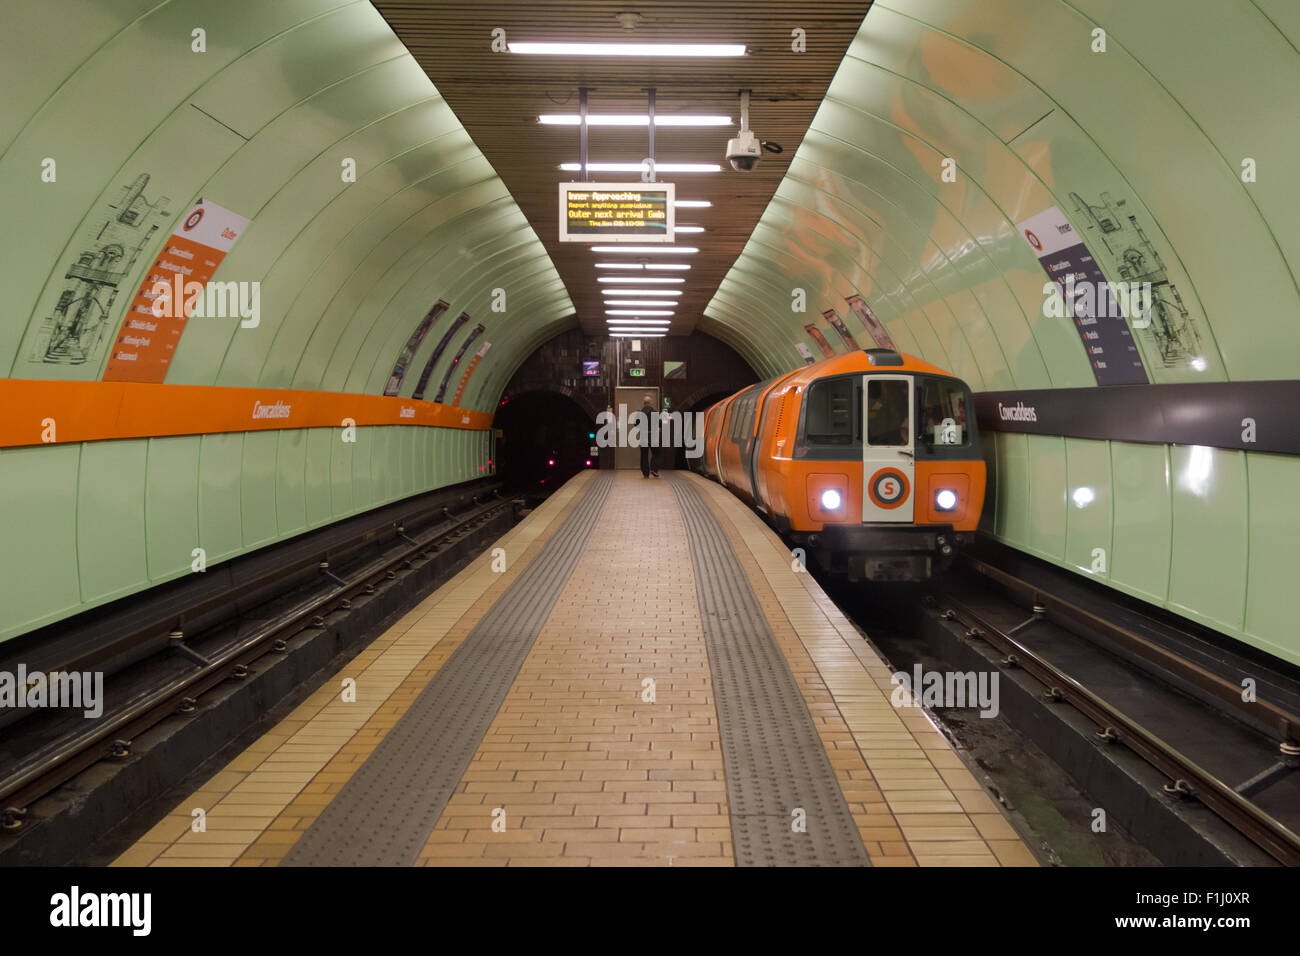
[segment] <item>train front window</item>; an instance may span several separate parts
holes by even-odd
[[[850,376],[816,382],[809,388],[805,402],[806,407],[804,433],[806,444],[820,446],[852,446],[855,442],[854,426],[855,392],[855,379]]]
[[[909,444],[910,412],[908,405],[908,381],[896,379],[870,379],[868,383],[867,426],[867,442],[873,446],[893,446]]]
[[[943,446],[964,445],[969,442],[966,391],[961,383],[953,380],[934,377],[918,377],[918,397],[917,440],[932,445]]]

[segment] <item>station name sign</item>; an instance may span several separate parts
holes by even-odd
[[[674,210],[675,186],[671,183],[563,183],[559,184],[559,242],[606,242],[669,243],[674,241]]]

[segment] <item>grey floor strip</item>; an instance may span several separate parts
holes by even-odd
[[[673,477],[671,482],[681,508],[689,542],[717,712],[736,863],[741,866],[810,865],[870,865],[870,861],[802,693],[775,638],[761,606],[721,524],[688,479]],[[795,831],[796,809],[805,811],[806,832]]]
[[[480,620],[377,747],[283,859],[281,866],[388,866],[413,864],[488,730],[553,607],[573,571],[602,512],[614,479],[611,472],[598,475],[568,517],[536,556]]]

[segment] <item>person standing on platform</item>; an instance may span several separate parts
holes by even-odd
[[[643,478],[658,477],[658,449],[652,446],[651,440],[653,417],[656,410],[653,403],[653,396],[648,394],[643,397],[643,406],[640,411],[645,418],[645,438],[640,450],[640,466],[643,474]]]

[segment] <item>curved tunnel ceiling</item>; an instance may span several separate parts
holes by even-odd
[[[10,377],[98,380],[120,313],[106,317],[105,334],[81,363],[45,361],[39,346],[69,263],[128,187],[147,175],[142,196],[164,234],[197,196],[252,220],[220,268],[222,280],[261,282],[260,326],[248,329],[229,319],[192,320],[166,374],[166,383],[382,392],[396,356],[422,315],[440,298],[487,326],[484,336],[493,346],[463,404],[487,408],[543,328],[555,332],[572,323],[573,306],[545,250],[495,172],[410,54],[367,0],[209,3],[196,0],[52,4],[35,0],[6,5],[3,65],[6,100],[0,108],[0,199],[12,224],[0,245],[0,277],[10,308],[0,328],[0,358]],[[434,347],[438,334],[427,337],[411,363],[421,366]],[[128,290],[142,281],[146,258],[121,283]],[[506,312],[493,311],[493,289],[506,289]],[[55,159],[55,182],[40,179],[45,158]],[[194,51],[193,30],[203,29],[206,52]],[[355,162],[355,182],[344,181],[344,162]],[[60,20],[58,44],[49,43],[53,20]]]
[[[1288,180],[1296,146],[1294,131],[1272,122],[1300,98],[1300,14],[1285,2],[1188,3],[1172,5],[1049,0],[876,0],[780,188],[737,264],[706,311],[719,332],[769,373],[796,364],[806,318],[791,313],[792,288],[806,289],[809,313],[845,308],[844,295],[862,293],[901,348],[951,369],[980,389],[1087,386],[1095,381],[1071,324],[1044,316],[1044,273],[1015,225],[1055,204],[1089,244],[1103,247],[1107,212],[1143,231],[1187,311],[1184,348],[1167,360],[1150,334],[1136,337],[1153,382],[1291,378],[1300,347],[1294,262],[1300,251],[1300,199]],[[1255,159],[1258,181],[1242,183],[1244,158]],[[1097,29],[1105,30],[1106,53],[1091,51]],[[955,160],[955,182],[943,181],[943,161]],[[1103,255],[1098,261],[1112,282],[1122,278]]]
[[[1300,100],[1300,7],[1285,0],[1132,3],[1115,0],[876,0],[769,207],[706,311],[700,327],[738,349],[764,377],[795,367],[819,347],[806,325],[837,339],[822,313],[833,308],[857,338],[873,343],[844,297],[861,294],[898,347],[954,372],[980,391],[1097,387],[1081,331],[1052,306],[1057,293],[1017,225],[1055,206],[1067,218],[1109,282],[1150,280],[1165,318],[1133,334],[1151,384],[1293,380],[1300,353],[1300,299],[1295,272],[1300,258],[1300,200],[1291,175],[1300,142],[1288,118]],[[1295,456],[1194,445],[1151,444],[997,432],[992,435],[996,488],[984,527],[1003,541],[1295,661],[1300,660],[1290,621],[1286,570],[1300,521],[1293,499],[1300,472]]]

